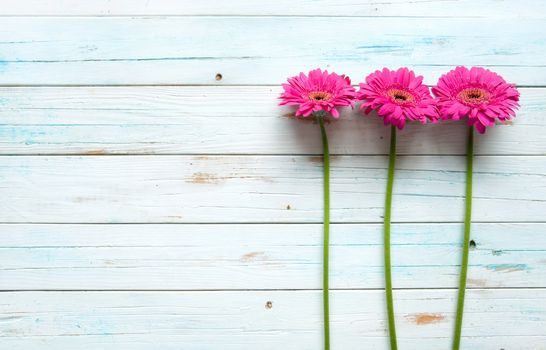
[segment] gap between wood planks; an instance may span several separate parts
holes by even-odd
[[[0,225],[206,225],[204,224],[211,225],[321,225],[321,223],[309,222],[212,222],[208,221],[182,222],[179,223],[175,222],[34,222],[30,221],[28,222],[0,222]],[[392,224],[430,225],[453,224],[461,224],[465,222],[463,221],[422,222],[408,221],[399,221],[391,220]],[[473,221],[473,224],[541,224],[546,223],[546,218],[545,221]],[[361,225],[375,225],[382,224],[384,221],[368,221],[364,222],[356,221],[352,222],[348,221],[339,222],[335,221],[330,221],[331,224],[340,225],[352,225],[356,224]]]
[[[120,84],[0,84],[0,88],[39,88],[43,87],[48,88],[79,87],[83,88],[88,87],[92,88],[97,87],[110,87],[114,88],[133,87],[263,87],[280,88],[282,84],[240,84],[242,83],[234,84],[227,84],[223,83],[211,84],[181,84],[183,83],[175,84],[171,83],[159,84],[126,84],[128,83]],[[517,88],[522,88],[537,89],[546,88],[546,84],[544,85],[517,85]],[[503,65],[496,65],[492,66],[482,65],[484,67],[500,67]],[[446,65],[447,68],[455,68],[450,65]],[[358,88],[358,85],[352,85],[357,88]],[[431,87],[434,85],[426,85]]]
[[[104,153],[94,151],[90,152],[85,151],[81,153],[30,153],[24,154],[16,153],[0,154],[0,157],[37,157],[41,156],[48,157],[69,157],[73,156],[82,157],[122,157],[129,156],[133,157],[168,156],[185,156],[190,157],[194,156],[199,157],[260,157],[308,157],[321,156],[323,153],[288,154],[269,154],[247,153],[231,153],[221,154],[199,153],[151,153],[147,154],[137,153],[109,153],[105,151]],[[330,157],[384,157],[389,154],[375,153],[371,154],[363,153],[355,154],[331,153]],[[508,155],[496,154],[481,154],[476,157],[544,157],[546,154],[512,154]],[[464,154],[398,154],[402,157],[406,156],[417,157],[464,157]]]
[[[293,289],[289,288],[283,289],[231,289],[226,289],[1,289],[0,293],[11,293],[15,292],[19,293],[42,292],[60,292],[75,293],[88,292],[92,293],[109,292],[137,292],[146,293],[163,292],[167,293],[176,292],[188,293],[199,292],[318,292],[323,290],[320,288],[312,289]],[[546,290],[546,287],[467,287],[466,290],[471,290],[478,291],[482,290],[486,291],[497,290],[507,291],[514,290]],[[393,288],[394,291],[417,291],[421,290],[446,291],[457,291],[457,288],[428,287],[426,288]],[[329,288],[330,291],[360,291],[364,292],[373,291],[384,291],[384,288]]]

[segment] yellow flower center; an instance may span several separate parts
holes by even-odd
[[[457,99],[463,103],[469,105],[473,105],[471,106],[477,105],[489,101],[490,97],[490,93],[484,89],[475,87],[469,87],[471,88],[466,88],[460,91],[457,95]]]
[[[332,94],[327,92],[321,91],[313,91],[315,92],[311,92],[307,95],[310,100],[319,101],[327,101],[331,99],[332,98]]]
[[[398,104],[403,104],[410,103],[414,102],[415,98],[412,94],[407,91],[400,89],[396,88],[392,88],[386,91],[387,95],[390,96],[393,101],[394,102]]]

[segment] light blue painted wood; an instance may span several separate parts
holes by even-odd
[[[321,291],[244,291],[222,292],[192,291],[188,292],[46,292],[2,293],[3,300],[0,305],[2,345],[10,350],[43,349],[50,350],[80,348],[114,350],[175,349],[196,350],[221,348],[231,350],[252,349],[258,346],[263,349],[316,350],[321,348]],[[496,349],[543,350],[546,338],[543,334],[546,319],[546,291],[542,289],[492,290],[481,289],[468,291],[466,320],[463,330],[462,346],[466,349]],[[398,312],[397,323],[400,343],[407,349],[434,350],[449,348],[453,322],[453,301],[456,296],[456,290],[410,290],[394,292]],[[388,349],[383,291],[332,291],[332,349]]]
[[[197,15],[259,16],[352,16],[439,17],[493,17],[510,18],[514,17],[545,18],[546,4],[540,0],[525,0],[524,5],[520,2],[491,0],[460,0],[456,1],[434,0],[420,1],[394,0],[378,2],[377,0],[301,0],[297,1],[287,0],[266,1],[244,0],[219,1],[211,0],[200,1],[186,0],[99,0],[87,1],[65,0],[3,0],[0,15],[43,15],[94,16],[144,15],[179,16]]]
[[[322,228],[320,224],[269,224],[109,225],[7,225],[0,225],[0,290],[44,290],[130,290],[317,289],[321,289]],[[471,237],[477,246],[470,253],[469,288],[546,288],[546,247],[541,242],[546,233],[546,224],[486,224],[474,223]],[[394,287],[399,288],[456,288],[462,229],[462,224],[397,224],[393,225],[393,261]],[[382,224],[336,224],[331,226],[331,289],[383,289]]]
[[[322,151],[318,125],[293,119],[294,108],[280,108],[277,102],[281,87],[258,87],[254,86],[234,87],[191,86],[187,87],[140,87],[0,88],[3,108],[0,108],[0,154],[71,154],[94,155],[117,154],[313,154],[320,155]],[[546,155],[546,88],[522,88],[521,113],[507,125],[500,124],[488,130],[487,134],[476,138],[475,155]],[[364,117],[359,110],[343,109],[341,120],[327,125],[332,154],[388,154],[389,129],[384,126],[382,120],[374,115]],[[465,155],[466,122],[462,121],[457,123],[446,122],[425,125],[409,123],[403,131],[398,133],[397,154],[416,155],[422,154],[453,155]]]
[[[0,348],[13,350],[48,349],[161,349],[208,350],[272,349],[315,350],[321,346],[320,321],[321,162],[317,126],[291,119],[292,109],[277,107],[278,86],[288,75],[319,66],[350,74],[355,84],[374,68],[409,65],[433,84],[441,73],[457,64],[480,65],[494,69],[522,87],[522,109],[514,123],[498,126],[477,140],[473,237],[467,310],[463,331],[463,350],[546,350],[545,270],[546,232],[546,137],[545,1],[352,1],[340,0],[259,2],[243,0],[226,1],[100,0],[83,2],[67,0],[5,0],[0,9]],[[435,350],[449,348],[452,331],[464,189],[464,124],[452,123],[437,125],[412,125],[399,136],[399,158],[395,192],[393,252],[395,293],[401,349]],[[387,349],[381,258],[381,227],[388,132],[378,121],[346,111],[341,121],[328,125],[333,151],[333,167],[332,286],[338,290],[332,292],[333,350]]]
[[[227,223],[322,223],[322,166],[320,158],[305,156],[32,156],[8,156],[0,158],[0,198],[10,198],[0,203],[0,221],[8,223]],[[546,156],[478,156],[475,160],[473,213],[475,222],[544,222],[546,209]],[[463,220],[465,174],[465,158],[461,156],[399,156],[397,163],[396,182],[394,187],[393,222],[459,222]],[[331,159],[331,191],[332,205],[331,216],[333,222],[379,222],[383,221],[387,156],[336,156]]]
[[[28,85],[55,84],[69,85],[90,84],[122,85],[127,84],[280,84],[286,77],[318,66],[347,74],[357,81],[363,80],[370,71],[386,66],[409,66],[425,76],[426,83],[433,84],[442,73],[456,65],[479,65],[489,67],[504,75],[507,80],[522,85],[543,86],[546,79],[546,68],[543,64],[546,53],[546,40],[543,33],[546,23],[544,19],[513,18],[509,20],[492,18],[402,18],[398,17],[372,18],[332,17],[318,20],[311,17],[212,17],[4,17],[0,22],[0,40],[3,44],[0,54],[0,84]],[[217,73],[222,74],[222,80],[217,80]]]

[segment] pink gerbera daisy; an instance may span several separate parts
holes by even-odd
[[[401,130],[404,126],[407,119],[413,121],[419,121],[424,124],[427,120],[436,121],[438,118],[438,113],[433,99],[427,86],[422,84],[423,76],[415,76],[414,72],[404,67],[394,71],[385,68],[381,71],[378,70],[366,77],[366,83],[360,83],[360,88],[357,98],[364,101],[361,107],[367,115],[373,110],[377,110],[377,114],[384,119],[385,125],[391,124],[396,126]]]
[[[311,71],[306,75],[302,72],[297,76],[287,79],[289,84],[283,84],[284,92],[280,95],[281,101],[280,105],[299,105],[296,115],[306,117],[318,112],[325,112],[330,113],[335,119],[339,118],[339,113],[336,108],[338,106],[353,106],[356,93],[349,78],[344,75],[339,75],[335,73],[329,73],[320,69],[316,69]]]
[[[298,105],[296,116],[307,117],[313,115],[317,120],[321,131],[323,150],[324,192],[324,221],[323,272],[324,338],[324,350],[330,349],[329,302],[329,276],[328,272],[329,260],[330,194],[330,168],[329,145],[325,125],[325,117],[329,112],[335,119],[339,118],[338,106],[353,106],[356,93],[348,77],[317,69],[310,71],[307,76],[303,72],[298,75],[288,79],[288,84],[283,84],[284,92],[280,95],[281,100],[280,105]]]
[[[442,119],[450,119],[457,120],[464,117],[468,117],[468,124],[475,126],[478,132],[483,134],[488,126],[493,126],[496,120],[505,121],[515,116],[515,111],[519,106],[519,93],[513,84],[509,84],[499,75],[489,70],[479,67],[468,68],[460,66],[441,77],[436,86],[431,89],[437,98],[437,103]]]

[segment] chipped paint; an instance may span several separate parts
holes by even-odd
[[[104,149],[91,149],[93,150],[84,151],[83,154],[86,155],[104,155],[109,154],[107,153],[109,152]]]
[[[189,182],[197,184],[217,184],[225,180],[226,179],[216,176],[216,175],[204,172],[196,172],[191,176],[191,180]]]
[[[310,162],[317,163],[321,163],[322,165],[323,161],[323,157],[321,156],[310,156],[309,159]]]
[[[253,252],[247,253],[241,256],[240,260],[244,262],[253,262],[259,259],[260,260],[264,260],[266,256],[264,251],[258,251],[257,252]]]
[[[444,320],[446,318],[442,314],[436,313],[431,314],[427,313],[420,313],[418,314],[412,314],[407,316],[406,318],[412,322],[418,325],[425,325],[429,324],[438,323]]]
[[[203,172],[195,172],[191,177],[188,182],[196,184],[218,184],[230,179],[253,179],[270,183],[274,182],[272,177],[266,176],[238,176],[234,175],[226,176],[219,176],[214,174]]]
[[[484,279],[477,279],[467,278],[467,282],[469,286],[474,287],[484,287],[487,285],[487,281]]]

